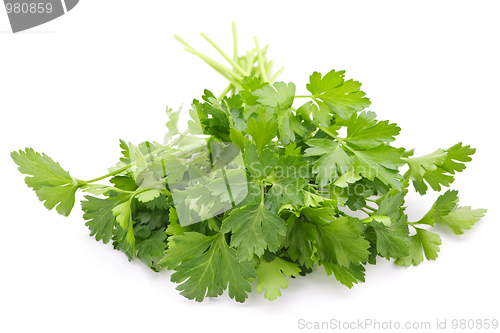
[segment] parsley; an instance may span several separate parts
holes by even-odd
[[[81,207],[90,235],[124,253],[131,260],[136,257],[155,271],[165,268],[176,271],[170,276],[183,296],[197,301],[221,295],[225,291],[238,302],[244,302],[252,288],[250,283],[256,279],[256,290],[270,300],[276,299],[292,278],[310,273],[317,266],[349,288],[365,279],[365,265],[376,263],[378,257],[393,260],[396,265],[409,266],[437,258],[442,239],[433,227],[440,224],[458,235],[470,229],[487,211],[459,205],[458,190],[448,190],[439,197],[426,214],[414,222],[405,212],[405,196],[412,187],[423,196],[430,189],[437,191],[452,184],[457,173],[464,170],[476,150],[461,143],[420,156],[413,156],[414,152],[392,145],[401,128],[386,120],[379,120],[374,112],[366,110],[370,103],[359,82],[345,78],[345,72],[333,70],[324,75],[314,71],[305,87],[311,95],[297,95],[295,83],[274,82],[282,69],[272,75],[266,47],[261,48],[255,38],[255,47],[243,56],[238,54],[236,32],[233,24],[234,56],[230,57],[206,36],[202,35],[230,63],[228,67],[201,53],[176,36],[189,52],[199,57],[229,81],[227,87],[218,97],[206,89],[200,100],[194,100],[189,111],[191,118],[186,132],[178,131],[179,111],[168,110],[164,143],[144,142],[137,145],[120,140],[121,158],[104,176],[85,181],[73,177],[52,159],[29,148],[11,153],[20,172],[27,175],[26,183],[49,210],[54,209],[61,215],[68,216],[74,206],[76,190],[86,192]],[[358,218],[350,211],[357,211],[366,217]],[[109,184],[97,183],[108,178]]]

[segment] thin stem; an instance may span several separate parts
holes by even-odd
[[[141,187],[141,188],[136,190],[133,195],[135,196],[146,191],[151,189],[156,186],[166,182],[167,180],[167,178],[163,178],[145,187]]]
[[[227,68],[221,64],[207,56],[197,51],[181,38],[177,35],[173,36],[186,47],[186,51],[187,51],[198,56],[232,83],[238,85],[234,80],[227,75],[228,74],[232,75],[236,78],[240,80],[243,79],[238,74]]]
[[[326,128],[322,126],[318,126],[318,128],[330,136],[335,139],[345,147],[351,151],[351,152],[355,153],[357,152],[350,147],[340,138],[331,132]]]
[[[266,70],[266,75],[268,75],[269,76],[271,72],[272,66],[274,61],[272,60],[271,60],[267,63]]]
[[[378,210],[372,207],[367,205],[367,206],[364,207],[374,212]]]
[[[283,72],[284,68],[285,67],[281,67],[270,79],[269,83],[273,83],[282,72]]]
[[[247,72],[251,73],[252,68],[255,61],[255,48],[254,50],[253,48],[251,53],[247,53]]]
[[[247,76],[248,74],[243,68],[232,59],[216,44],[206,35],[203,33],[201,33],[201,36],[207,40],[226,60],[237,70],[244,76]]]
[[[263,57],[263,53],[259,46],[259,44],[256,36],[254,36],[254,39],[256,47],[259,63],[259,65],[264,82],[268,82],[268,77],[266,71]]]
[[[238,48],[237,33],[236,26],[235,22],[232,22],[232,26],[233,42],[233,57],[234,61],[237,61],[238,57]],[[248,72],[247,70],[246,72]]]
[[[222,100],[222,98],[224,98],[227,94],[230,91],[234,88],[233,84],[229,84],[225,89],[219,96],[217,99],[218,99],[218,101]]]
[[[199,57],[207,63],[213,67],[215,67],[225,72],[230,75],[239,80],[242,80],[243,77],[239,74],[228,68],[218,62],[207,56],[191,48],[186,48],[186,52],[187,51]]]
[[[368,211],[363,208],[360,209],[368,215],[371,216],[372,213]]]
[[[103,176],[79,183],[79,187],[87,184],[96,182],[121,173],[134,166],[135,166],[136,162],[133,162],[119,169],[109,173]],[[144,156],[145,161],[149,157],[153,156],[158,153],[165,149],[167,147],[162,147]],[[171,146],[173,146],[189,132],[189,130],[187,130],[182,133],[171,143]]]
[[[365,201],[369,201],[372,202],[377,203],[377,200],[372,199],[368,198],[365,198]]]
[[[262,180],[260,184],[261,196],[261,201],[263,204],[264,200],[264,183]]]
[[[263,56],[265,57],[267,53],[267,49],[268,49],[270,45],[268,43],[261,51]]]
[[[313,98],[313,96],[311,95],[296,95],[295,98]]]
[[[180,42],[186,47],[191,49],[195,49],[193,48],[179,36],[178,35],[174,35],[174,39],[175,38]]]
[[[101,184],[93,184],[94,186],[104,188],[108,187],[112,187],[113,190],[117,192],[128,193],[135,193],[135,191],[131,191],[125,190],[119,188],[113,187],[109,185]],[[81,185],[84,190],[85,190],[86,187],[83,185]]]
[[[411,227],[415,228],[416,231],[417,227],[414,225],[418,223],[416,222],[407,222],[407,224],[413,226]]]

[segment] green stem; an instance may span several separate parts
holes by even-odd
[[[295,98],[313,98],[313,96],[311,95],[296,95]]]
[[[78,186],[82,186],[87,184],[96,182],[121,173],[134,166],[135,166],[136,162],[133,162],[119,169],[109,173],[103,176],[86,181],[80,182]],[[145,160],[150,157],[155,155],[165,149],[167,147],[162,147],[144,156]],[[171,146],[173,146],[183,138],[189,131],[190,130],[187,130],[180,134],[178,138],[171,143]]]
[[[233,71],[227,68],[221,64],[209,57],[197,51],[181,38],[177,35],[173,36],[186,47],[186,51],[187,51],[198,56],[199,57],[225,77],[227,79],[231,81],[231,79],[226,75],[228,74],[232,75],[237,79],[242,80],[241,76]],[[236,84],[237,86],[240,84]]]
[[[372,213],[368,211],[363,208],[360,209],[368,215],[371,216]]]
[[[265,202],[264,201],[264,181],[261,181],[260,185],[261,195],[261,203]]]
[[[272,66],[274,61],[272,60],[271,60],[267,63],[266,70],[266,74],[269,78],[269,76],[271,72]]]
[[[346,144],[344,140],[340,138],[331,132],[326,128],[322,126],[318,126],[318,128],[330,136],[338,141],[342,146],[347,148],[349,150],[355,154],[356,154],[356,151],[354,150]]]
[[[264,82],[268,82],[268,77],[266,71],[263,57],[263,53],[259,46],[259,44],[256,36],[254,36],[254,39],[258,56],[259,65]]]
[[[201,33],[201,36],[207,40],[226,60],[237,70],[244,76],[247,76],[248,74],[243,68],[232,59],[215,43],[206,35],[203,33]]]
[[[224,98],[227,94],[228,93],[232,90],[234,86],[232,85],[234,84],[229,84],[223,92],[219,95],[218,100],[219,101],[223,100],[221,99]]]
[[[364,207],[372,211],[373,212],[377,211],[378,210],[372,207],[367,205],[367,206]]]
[[[238,59],[238,48],[237,33],[236,26],[235,22],[232,22],[232,26],[233,42],[233,55],[234,61],[237,61]],[[246,72],[248,72],[247,70]]]
[[[285,67],[281,67],[270,79],[269,83],[273,83],[282,72],[283,72],[284,68]]]
[[[207,63],[213,67],[217,68],[226,73],[234,77],[235,79],[242,80],[243,77],[239,74],[226,67],[218,62],[207,56],[195,50],[190,48],[186,48],[185,50],[199,57]]]

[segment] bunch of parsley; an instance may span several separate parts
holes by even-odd
[[[364,278],[365,264],[375,264],[378,256],[402,266],[418,265],[425,257],[430,260],[437,259],[441,238],[432,229],[436,223],[446,226],[459,236],[483,216],[486,210],[458,206],[458,192],[449,190],[442,194],[419,221],[410,221],[405,213],[404,200],[411,184],[422,196],[431,187],[435,192],[452,183],[456,172],[461,172],[476,150],[460,143],[422,156],[413,157],[413,151],[390,145],[401,130],[396,124],[378,120],[375,113],[366,109],[370,104],[358,81],[344,79],[344,71],[333,70],[325,74],[313,73],[307,86],[308,95],[297,95],[294,83],[274,82],[282,69],[270,78],[272,62],[266,59],[267,47],[261,49],[256,38],[254,49],[239,57],[235,29],[233,24],[234,54],[231,58],[206,36],[202,34],[230,64],[229,68],[197,51],[178,37],[188,51],[198,56],[227,79],[230,85],[217,97],[206,89],[201,100],[194,100],[190,110],[191,120],[187,131],[181,133],[177,127],[180,111],[168,110],[167,132],[163,143],[147,142],[135,145],[121,141],[122,158],[106,175],[86,181],[75,178],[49,157],[29,148],[12,153],[12,157],[44,206],[67,217],[74,206],[76,190],[87,193],[81,204],[91,236],[125,253],[129,259],[137,258],[156,271],[165,268],[176,271],[170,277],[184,297],[201,301],[206,297],[220,296],[226,289],[229,296],[243,303],[251,290],[251,282],[256,279],[256,289],[270,300],[275,300],[288,285],[288,278],[310,273],[316,265],[350,288]],[[292,105],[299,98],[307,101],[296,109]],[[365,217],[354,217],[352,211],[360,211]],[[96,184],[108,177],[110,184]],[[398,168],[409,167],[403,175]]]

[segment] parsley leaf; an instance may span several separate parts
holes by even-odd
[[[287,261],[279,257],[275,257],[272,261],[268,262],[265,260],[261,260],[256,269],[257,277],[257,284],[256,288],[257,292],[261,293],[265,291],[264,297],[269,300],[273,300],[282,295],[281,294],[280,288],[286,289],[288,285],[288,281],[285,276],[290,277],[297,277],[301,271],[297,263]]]
[[[113,248],[123,252],[130,261],[137,259],[156,272],[164,268],[175,271],[170,278],[184,297],[198,301],[226,293],[238,302],[245,302],[251,289],[251,282],[256,281],[256,290],[270,300],[276,299],[289,284],[288,278],[309,274],[318,266],[348,288],[365,281],[365,264],[377,264],[377,256],[401,266],[417,265],[425,259],[436,260],[442,240],[433,227],[440,224],[459,236],[481,219],[487,211],[459,205],[458,190],[449,190],[441,194],[422,218],[414,222],[406,212],[405,197],[411,182],[416,191],[423,195],[430,187],[437,192],[453,183],[455,173],[463,171],[476,150],[462,143],[422,156],[413,156],[414,150],[391,146],[402,129],[387,120],[377,121],[375,112],[364,110],[371,104],[359,82],[345,79],[345,72],[333,70],[324,75],[314,71],[305,87],[298,87],[293,83],[275,82],[282,69],[272,75],[272,61],[268,60],[267,47],[261,49],[256,38],[254,48],[243,55],[238,54],[236,30],[233,26],[235,48],[231,58],[209,38],[202,34],[229,63],[228,67],[199,52],[176,36],[189,52],[198,56],[228,80],[228,85],[218,96],[207,90],[190,105],[187,131],[179,132],[180,111],[168,108],[163,144],[147,140],[137,145],[120,140],[121,157],[104,175],[86,181],[77,179],[46,155],[28,148],[10,154],[21,172],[26,175],[26,183],[49,210],[55,208],[59,214],[69,215],[74,205],[76,190],[87,193],[81,203],[85,224],[97,241],[112,242]],[[300,98],[308,99],[297,108],[293,106]],[[306,87],[310,95],[295,94]],[[408,169],[404,174],[399,170],[406,165]]]
[[[57,212],[64,216],[68,216],[73,208],[75,200],[75,193],[81,184],[57,163],[44,153],[40,154],[29,148],[11,153],[11,157],[18,166],[21,173],[28,175],[25,179],[26,184],[35,191],[40,201],[44,201],[45,207],[50,210],[56,207]]]
[[[222,223],[221,232],[225,233],[232,231],[231,241],[230,245],[237,248],[238,256],[240,258],[248,260],[252,259],[254,254],[261,257],[266,249],[273,252],[277,251],[281,245],[281,237],[286,236],[286,223],[284,220],[270,212],[263,203],[246,206],[233,210],[226,219]]]
[[[476,150],[467,146],[463,146],[461,142],[445,150],[439,149],[433,153],[419,157],[413,157],[403,158],[410,168],[408,172],[415,188],[421,195],[425,194],[428,188],[427,183],[436,191],[441,191],[441,185],[448,187],[454,180],[453,174],[463,171],[466,167],[462,162],[467,162],[471,161],[470,155],[474,154]]]
[[[169,248],[165,254],[165,258],[160,261],[158,265],[174,268],[176,272],[171,277],[171,281],[179,284],[178,288],[183,296],[200,302],[206,297],[213,297],[221,295],[224,290],[228,289],[229,296],[239,302],[244,302],[251,290],[249,279],[255,278],[255,269],[250,261],[240,261],[236,255],[236,250],[228,246],[222,233],[211,236],[207,236],[193,232],[188,232],[183,235],[176,236],[169,243]]]
[[[337,71],[333,70],[322,77],[321,73],[315,72],[310,76],[310,82],[307,86],[307,89],[313,94],[313,98],[319,99],[326,103],[331,111],[335,113],[345,120],[349,118],[354,112],[363,110],[370,105],[369,99],[365,97],[365,93],[360,91],[361,85],[359,82],[351,80],[344,81],[344,75],[345,71]]]

